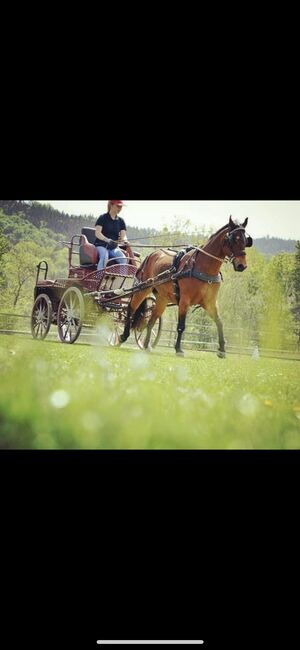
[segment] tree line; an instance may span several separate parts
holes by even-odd
[[[20,215],[27,222],[38,228],[47,228],[70,239],[75,234],[80,234],[82,227],[94,227],[96,220],[94,216],[90,215],[84,215],[78,216],[65,213],[55,209],[49,204],[42,204],[37,201],[0,201],[0,209],[5,214],[13,218]],[[156,234],[155,229],[145,228],[128,227],[128,234],[129,238],[137,239],[142,239]],[[11,226],[13,223],[13,219],[11,219]]]
[[[11,216],[18,215],[22,216],[28,222],[38,228],[47,228],[53,232],[63,235],[70,238],[75,234],[80,233],[83,227],[94,227],[96,218],[91,215],[80,215],[82,216],[71,215],[55,209],[49,204],[43,204],[37,201],[0,201],[0,209],[5,214]],[[282,252],[295,252],[296,240],[289,239],[287,240],[268,236],[256,239],[255,244],[256,249],[260,252],[267,255],[273,255]],[[160,235],[162,233],[152,228],[143,228],[133,227],[128,225],[128,238],[134,240],[138,240],[142,243],[147,243],[150,238]],[[199,235],[212,234],[207,231],[207,233],[203,232]],[[166,229],[167,234],[170,234],[170,230]]]

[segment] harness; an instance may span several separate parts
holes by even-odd
[[[232,254],[222,258],[218,257],[199,247],[190,246],[186,248],[182,248],[173,258],[173,262],[170,269],[160,274],[154,278],[150,278],[147,282],[154,286],[154,292],[157,285],[169,281],[173,281],[174,287],[174,294],[178,303],[180,299],[180,290],[178,280],[189,278],[193,278],[209,284],[219,284],[224,280],[221,272],[217,275],[210,275],[204,272],[195,269],[196,261],[198,254],[200,253],[216,260],[222,264],[224,261],[233,263],[237,255],[233,252],[234,239],[234,235],[238,230],[245,232],[244,226],[237,226],[234,230],[226,235],[226,242]],[[146,257],[136,275],[136,282],[143,282],[143,278],[145,266],[148,257]],[[182,269],[179,271],[180,262],[185,255],[192,251],[196,251],[186,261]],[[248,236],[245,240],[244,247],[250,247],[254,244],[252,238]],[[162,248],[162,252],[171,256],[175,252],[171,250],[166,250]],[[238,253],[239,258],[245,256],[245,249]]]
[[[217,260],[222,263],[225,261],[229,262],[233,262],[235,258],[235,255],[233,251],[234,237],[237,231],[241,231],[245,233],[245,228],[242,226],[238,226],[226,235],[226,241],[231,252],[230,256],[223,259],[209,253],[201,248],[195,247],[190,247],[180,250],[178,254],[174,257],[173,264],[176,272],[172,277],[175,282],[179,279],[186,278],[193,278],[212,284],[219,284],[224,280],[221,272],[215,277],[203,272],[195,270],[195,264],[198,253],[204,254]],[[183,256],[194,249],[196,253],[187,260],[182,270],[178,271],[181,260]],[[245,240],[245,247],[251,247],[253,244],[253,239],[248,235]],[[246,256],[245,250],[239,252],[239,256],[242,257]],[[192,267],[185,269],[185,268],[192,260]]]
[[[181,271],[172,276],[173,280],[176,280],[186,278],[194,278],[208,283],[209,284],[217,284],[221,283],[223,279],[221,272],[216,276],[212,276],[207,274],[203,272],[198,271],[192,268],[185,271]]]
[[[212,276],[206,273],[199,271],[195,270],[195,265],[196,259],[199,249],[192,247],[188,247],[187,249],[183,249],[175,256],[173,262],[173,266],[176,273],[172,275],[172,279],[176,281],[179,279],[188,278],[194,278],[206,282],[210,284],[218,284],[222,282],[223,278],[221,272],[216,276]],[[190,251],[194,249],[196,254],[187,260],[185,266],[192,260],[193,262],[192,267],[185,270],[184,267],[180,272],[178,270],[182,257]]]
[[[195,264],[197,255],[200,249],[191,246],[187,248],[180,250],[175,256],[173,260],[172,274],[171,278],[174,283],[174,294],[176,298],[178,305],[180,298],[180,290],[178,280],[186,278],[194,278],[210,284],[219,283],[223,280],[222,274],[220,273],[216,276],[212,276],[206,273],[195,270]],[[185,264],[182,270],[178,271],[180,263],[182,259],[186,254],[195,249],[195,254],[188,259]],[[192,259],[192,264],[191,268],[184,268],[189,264]]]

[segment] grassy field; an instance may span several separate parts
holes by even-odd
[[[83,345],[80,340],[73,347],[48,340],[41,342],[11,335],[0,337],[0,447],[18,449],[253,449],[300,449],[300,362],[271,359],[254,359],[242,356],[230,356],[222,361],[212,353],[186,352],[185,358],[177,358],[173,350],[157,349],[150,354],[130,347],[116,349],[103,345]]]

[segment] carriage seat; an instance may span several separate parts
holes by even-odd
[[[89,241],[86,235],[82,234],[81,237],[79,251],[80,266],[96,266],[98,262],[98,253],[96,247],[91,243]]]
[[[96,229],[94,228],[87,227],[83,227],[81,231],[81,234],[85,236],[87,239],[88,243],[93,244],[96,238]]]
[[[96,247],[94,246],[94,242],[96,238],[96,229],[88,227],[83,227],[81,231],[82,239],[85,238],[87,241],[83,243],[80,247],[80,265],[82,266],[86,265],[97,264],[98,260],[98,255]],[[139,252],[133,251],[134,256],[140,260],[141,255]],[[110,264],[110,260],[107,265],[111,265],[116,263],[112,259]],[[96,261],[89,261],[92,259],[96,259]],[[93,253],[92,248],[94,249],[95,253]]]

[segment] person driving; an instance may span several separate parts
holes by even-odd
[[[97,249],[99,257],[97,268],[97,270],[103,269],[106,265],[109,259],[116,258],[116,264],[127,264],[127,259],[122,250],[118,247],[118,243],[125,242],[127,241],[126,234],[126,225],[120,213],[125,204],[123,200],[108,200],[107,212],[99,217],[95,225],[96,227],[96,238],[94,244]]]

